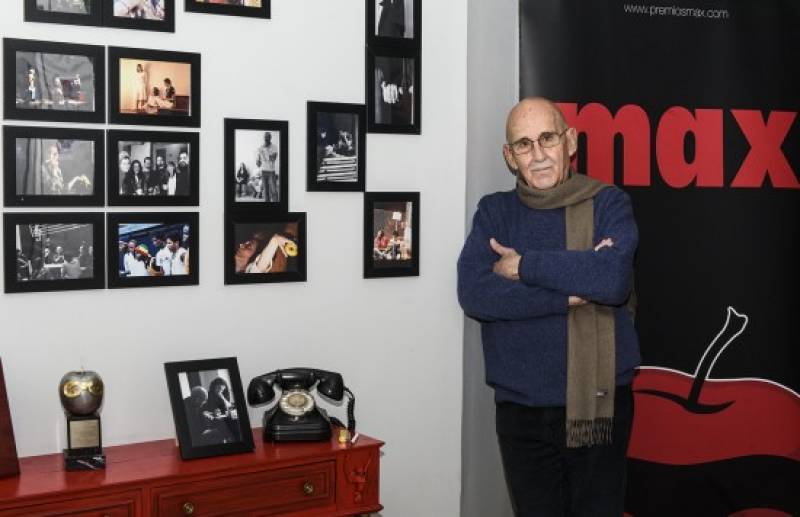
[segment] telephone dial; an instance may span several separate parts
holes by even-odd
[[[331,439],[331,423],[340,427],[345,427],[337,418],[328,416],[326,411],[318,406],[310,391],[316,384],[316,391],[325,397],[340,402],[346,393],[349,398],[347,407],[348,421],[347,428],[352,435],[355,429],[354,407],[355,399],[353,394],[344,384],[342,377],[339,373],[309,368],[291,368],[276,371],[255,377],[249,383],[247,393],[248,403],[252,406],[258,406],[271,402],[275,397],[274,385],[282,389],[278,403],[263,413],[263,429],[264,441],[319,441]]]

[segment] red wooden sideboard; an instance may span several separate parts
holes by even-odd
[[[193,460],[182,460],[174,440],[161,440],[105,448],[107,469],[99,471],[64,471],[62,455],[58,454],[20,458],[20,476],[0,479],[0,516],[53,516],[66,514],[77,517],[168,516],[239,516],[284,515],[288,517],[347,516],[379,511],[379,465],[381,441],[360,434],[355,444],[341,444],[336,441],[337,432],[330,441],[274,444],[262,442],[261,429],[254,429],[255,452]]]

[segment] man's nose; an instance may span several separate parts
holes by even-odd
[[[542,147],[537,140],[531,143],[531,153],[534,160],[538,162],[546,159],[547,158]]]

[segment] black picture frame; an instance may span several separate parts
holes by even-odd
[[[257,214],[253,213],[227,213],[225,224],[225,285],[242,284],[290,282],[306,282],[307,266],[306,213],[299,212]],[[272,247],[272,239],[282,233],[295,243],[296,256],[291,257],[291,251],[284,246]],[[237,262],[239,250],[245,250],[248,245],[253,245],[252,256],[242,259],[247,261],[247,266]],[[263,273],[258,272],[260,260],[262,269],[272,268],[275,264],[274,260],[265,261],[263,257],[267,257],[270,253],[279,260],[276,270]],[[259,233],[265,237],[259,239],[252,238]],[[252,271],[243,271],[244,266]],[[290,239],[293,234],[297,237]],[[283,258],[279,258],[282,251]]]
[[[104,137],[103,130],[33,126],[15,126],[5,125],[3,131],[4,203],[6,207],[68,206],[103,206],[105,199]],[[48,154],[52,154],[53,140],[56,144],[60,163],[68,165],[70,170],[65,174],[66,165],[59,166],[60,180],[48,181],[43,171],[50,171]],[[93,161],[90,167],[77,169],[78,154],[90,156]],[[17,188],[21,181],[26,185],[22,193]],[[84,191],[91,187],[91,194],[75,194]],[[34,164],[21,169],[22,162]],[[86,142],[92,142],[92,149],[87,149]],[[63,192],[66,188],[66,193],[55,194],[53,189]],[[91,169],[91,179],[86,175]],[[61,158],[64,154],[68,155],[65,160]]]
[[[366,112],[364,104],[340,103],[307,101],[307,192],[363,192],[365,188],[366,154]],[[338,156],[332,156],[338,163],[325,163],[325,149],[336,147],[343,143],[337,135],[338,123],[357,133],[348,141],[356,147],[354,155],[345,148],[344,152],[335,151]],[[320,116],[324,116],[328,119],[327,124],[332,126],[326,136],[322,136],[319,121]],[[354,156],[356,160],[355,169],[351,161]]]
[[[364,198],[364,278],[373,278],[419,276],[420,242],[420,192],[366,192]],[[386,218],[382,221],[376,220],[376,212],[379,210],[387,212],[391,209],[394,222],[394,231],[398,234],[387,240],[386,245],[376,250],[376,240],[380,237],[376,229],[382,230],[387,234],[386,227],[392,223]],[[408,233],[408,220],[409,214],[411,218],[410,235]],[[393,216],[400,212],[399,219]],[[411,242],[409,251],[407,242]],[[410,214],[408,207],[410,202]]]
[[[369,46],[391,46],[407,48],[421,48],[422,21],[421,8],[421,0],[366,0],[366,27],[365,40]],[[402,14],[398,20],[395,14],[399,11],[393,8],[387,19],[384,4],[402,3]],[[410,6],[412,11],[411,15],[407,15]],[[407,28],[410,20],[412,28]],[[379,35],[380,31],[384,35]],[[399,35],[402,30],[403,34]]]
[[[164,20],[152,19],[144,19],[116,16],[114,13],[114,0],[103,0],[102,15],[103,25],[107,27],[165,32],[175,32],[175,0],[160,0],[163,2],[164,16]]]
[[[262,0],[262,7],[248,7],[231,5],[215,4],[211,4],[194,0],[185,0],[184,10],[187,12],[212,14],[223,15],[262,18],[269,19],[271,16],[271,0]]]
[[[32,120],[83,123],[105,123],[105,47],[70,43],[3,38],[4,108],[3,119]],[[86,58],[72,63],[73,68],[66,70],[63,58],[46,66],[45,55],[53,55]],[[44,76],[51,77],[58,86],[44,88]],[[21,75],[24,68],[30,69],[34,72]],[[18,53],[24,54],[18,64]],[[91,109],[83,109],[83,105],[91,105]],[[43,68],[54,69],[44,73]],[[30,87],[23,86],[27,80]],[[65,77],[51,74],[65,74]]]
[[[289,137],[289,121],[224,118],[225,145],[224,158],[224,181],[225,203],[227,211],[288,211]],[[263,170],[258,176],[254,173],[259,167],[258,160],[263,160],[259,152],[252,152],[259,150],[263,145],[254,150],[249,150],[237,147],[237,137],[241,146],[250,145],[249,141],[253,140],[252,145],[257,145],[259,139],[263,139],[266,132],[271,135],[273,147],[277,147],[277,168],[273,165],[276,175],[277,184],[272,188],[269,179],[265,182],[263,176]],[[278,137],[277,146],[275,146],[275,136],[276,132]],[[269,201],[276,195],[278,201]],[[243,161],[246,156],[250,164]]]
[[[84,14],[74,12],[63,12],[42,10],[37,7],[37,0],[24,0],[24,21],[29,22],[55,23],[60,24],[95,26],[99,26],[103,24],[101,0],[84,0],[84,5],[89,4],[88,13]]]
[[[188,127],[200,127],[201,118],[201,55],[197,53],[116,47],[109,47],[109,122],[117,124],[150,125]],[[150,104],[160,102],[155,100],[154,89],[161,93],[166,87],[161,83],[157,86],[151,86],[151,72],[171,81],[172,87],[176,89],[175,98],[171,105],[159,106]],[[137,65],[145,63],[158,66],[158,73],[145,70],[144,78],[137,78]],[[124,113],[121,101],[121,77],[123,65],[126,78]],[[178,77],[188,77],[190,83],[188,100]],[[140,105],[140,98],[147,96],[144,106]],[[182,66],[189,66],[188,76]],[[137,87],[142,94],[137,97]],[[172,68],[163,66],[171,63]],[[137,80],[144,84],[136,85]],[[180,72],[177,77],[173,72]]]
[[[237,361],[235,357],[219,358],[164,363],[167,384],[181,457],[185,460],[230,454],[252,452],[255,447]]]
[[[155,131],[109,130],[107,134],[107,148],[108,206],[199,206],[199,176],[200,164],[199,133],[180,131]],[[186,152],[188,156],[189,176],[188,194],[184,183],[173,186],[177,189],[174,195],[153,193],[153,188],[142,191],[144,195],[126,195],[122,193],[122,187],[125,177],[120,178],[120,143],[129,143],[150,144],[147,154],[155,165],[159,156],[163,155],[168,171],[170,162],[176,162],[176,173],[180,174],[181,165],[181,153]],[[141,153],[131,153],[132,149],[124,152],[129,156],[131,165]],[[160,187],[156,186],[155,189],[162,191]]]
[[[105,285],[105,270],[104,225],[103,214],[99,212],[83,213],[76,212],[62,213],[40,213],[27,212],[23,213],[7,213],[3,214],[4,240],[5,293],[13,293],[74,290],[83,289],[103,289]],[[18,260],[17,249],[21,249],[27,267]],[[58,260],[57,248],[64,246],[68,247]],[[56,253],[46,255],[44,250],[51,247]],[[85,255],[79,254],[81,246],[85,246]],[[66,263],[74,264],[71,269],[65,270]],[[79,262],[68,261],[70,255]],[[80,256],[88,257],[84,263]],[[18,232],[24,226],[27,231]]]
[[[108,288],[180,286],[199,285],[199,212],[116,212],[107,214],[107,232]],[[178,234],[179,243],[172,267],[177,269],[171,274],[166,271],[167,266],[162,266],[153,238],[162,233],[166,241],[170,239],[170,235]],[[130,260],[126,257],[127,253],[122,251],[119,245],[121,241],[130,242],[131,238],[136,241]],[[146,254],[136,250],[143,244],[148,248]],[[186,270],[186,258],[188,254],[188,274]],[[187,239],[190,244],[186,247]]]
[[[393,47],[366,47],[366,78],[368,133],[412,134],[417,135],[421,133],[421,63],[419,50]],[[385,95],[393,95],[394,102],[390,104],[383,99]]]

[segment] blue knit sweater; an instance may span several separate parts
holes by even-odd
[[[614,245],[600,250],[566,251],[565,209],[533,209],[524,205],[513,190],[487,195],[480,201],[471,232],[467,239],[458,262],[458,296],[465,313],[481,323],[487,383],[494,388],[496,401],[511,401],[530,406],[564,406],[566,395],[566,360],[568,296],[574,295],[596,303],[614,306],[617,385],[630,384],[634,368],[640,364],[638,341],[631,316],[625,306],[631,289],[633,259],[638,240],[638,233],[628,195],[616,187],[607,187],[594,197],[594,239],[596,243],[609,236]],[[490,237],[522,254],[518,281],[508,280],[494,273],[491,266],[500,258],[489,246]]]

